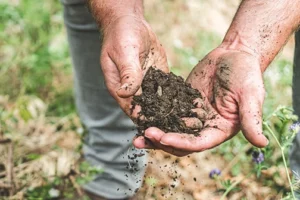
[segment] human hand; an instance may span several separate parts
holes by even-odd
[[[139,16],[129,15],[125,15],[115,19],[105,27],[104,26],[102,31],[103,35],[103,40],[100,61],[106,84],[109,92],[116,100],[122,109],[132,118],[136,117],[138,111],[131,113],[131,106],[132,96],[136,94],[139,90],[145,73],[150,66],[155,67],[165,72],[169,72],[165,52],[155,35],[146,21]]]
[[[205,120],[203,130],[196,136],[178,133],[166,133],[156,128],[150,128],[145,131],[145,136],[147,139],[141,137],[137,138],[134,142],[135,146],[139,148],[152,148],[161,149],[172,154],[179,156],[183,156],[194,152],[198,152],[215,147],[236,135],[241,128],[243,133],[249,142],[258,147],[263,147],[267,145],[268,141],[262,131],[262,108],[264,97],[264,88],[262,76],[262,72],[258,58],[253,54],[238,50],[225,49],[219,47],[207,55],[191,72],[187,80],[193,88],[198,89],[202,95],[204,100],[203,103],[198,104],[199,110],[204,109],[208,114]],[[151,142],[146,143],[148,138]],[[201,115],[204,113],[197,113]]]

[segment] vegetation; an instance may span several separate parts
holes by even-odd
[[[75,195],[83,196],[80,186],[98,173],[102,170],[91,166],[81,160],[82,137],[86,134],[75,112],[72,84],[72,72],[62,14],[62,7],[58,1],[0,0],[0,153],[0,196],[8,196],[12,199],[48,199],[71,198]],[[270,139],[270,143],[266,148],[260,149],[253,148],[240,134],[229,141],[212,150],[182,158],[177,158],[158,151],[150,152],[149,162],[143,186],[138,193],[143,199],[193,199],[227,198],[232,199],[293,199],[293,191],[299,190],[300,181],[298,176],[288,179],[291,174],[288,168],[288,150],[292,139],[298,129],[298,125],[290,126],[298,119],[292,114],[291,105],[292,62],[284,56],[279,56],[265,74],[266,98],[264,106],[264,131]],[[212,28],[190,26],[185,15],[190,9],[187,2],[178,0],[162,3],[160,8],[156,0],[147,4],[146,15],[166,48],[170,64],[174,73],[186,76],[195,64],[207,53],[219,44],[223,37]],[[164,15],[168,25],[161,28],[158,22]],[[181,33],[181,25],[186,22],[189,26],[185,33]],[[203,6],[210,5],[208,1],[198,1]],[[166,35],[171,35],[172,41],[166,39]],[[220,170],[210,176],[211,170]],[[182,10],[182,14],[175,13],[178,9]]]

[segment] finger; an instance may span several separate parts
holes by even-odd
[[[147,139],[143,136],[140,136],[133,139],[133,144],[136,148],[141,149],[155,149],[155,147],[149,139]]]
[[[153,142],[159,142],[161,138],[165,133],[161,130],[155,127],[151,127],[145,130],[145,137],[149,139]]]
[[[125,45],[119,52],[112,55],[110,55],[110,57],[117,67],[119,71],[120,81],[121,86],[120,87],[117,91],[118,96],[124,98],[132,96],[137,92],[141,85],[143,76],[140,62],[139,57],[139,50],[137,46],[133,45]]]
[[[193,103],[194,103],[195,107],[200,108],[204,108],[204,101],[200,98],[196,98],[198,99],[195,99]]]
[[[170,70],[168,66],[167,58],[166,53],[164,49],[160,44],[158,44],[159,46],[159,53],[160,57],[159,55],[157,60],[156,58],[155,65],[156,66],[162,71],[165,73],[170,73]]]
[[[170,146],[166,146],[160,143],[160,139],[165,135],[165,133],[159,129],[154,127],[151,127],[146,130],[145,131],[145,137],[151,141],[153,143],[151,143],[154,147],[155,149],[159,149],[176,156],[185,156],[191,153],[193,152],[187,151],[183,151],[185,150],[175,148]]]
[[[149,139],[142,136],[139,136],[133,140],[133,144],[136,148],[141,149],[149,149],[158,150],[162,150],[168,153],[170,153],[177,156],[184,156],[190,154],[190,152],[186,152],[182,151],[169,147],[165,147],[162,145],[158,143],[156,143],[156,145]]]
[[[111,59],[105,50],[103,50],[101,54],[100,63],[101,61],[101,67],[104,77],[106,86],[110,94],[111,94],[117,101],[118,97],[116,93],[116,88],[120,87],[120,81],[119,72],[115,64]]]
[[[118,68],[107,53],[106,51],[103,51],[101,55],[101,65],[105,80],[105,82],[109,92],[115,99],[126,114],[135,118],[137,118],[138,114],[138,113],[141,109],[140,106],[136,105],[134,110],[131,105],[132,99],[132,97],[126,98],[121,98],[117,93],[116,88],[119,88],[121,85],[121,80],[119,74]]]
[[[197,116],[200,120],[205,121],[206,120],[208,116],[207,111],[203,110],[205,109],[200,108],[196,108],[191,110],[196,113]]]
[[[196,118],[192,117],[194,118],[181,118],[184,122],[187,127],[194,129],[201,129],[203,127],[203,123],[199,120],[201,119]]]
[[[169,73],[170,71],[169,67],[168,66],[166,53],[164,49],[160,43],[159,43],[158,39],[155,34],[151,33],[150,34],[151,41],[153,41],[151,47],[149,48],[150,50],[148,54],[144,59],[140,59],[145,61],[140,63],[143,63],[146,68],[147,69],[151,66],[160,70],[166,73]],[[144,70],[144,73],[146,73],[146,71],[148,70]]]
[[[170,154],[174,155],[178,157],[181,157],[186,156],[192,153],[193,153],[195,152],[190,152],[176,149],[176,148],[171,147],[167,147],[162,145],[160,146],[164,146],[160,148],[160,149]]]
[[[241,124],[241,128],[243,133],[247,140],[255,146],[260,147],[265,147],[269,142],[267,138],[263,135],[262,126],[262,104],[263,103],[258,100],[256,95],[243,95],[245,96],[239,103],[239,113]]]
[[[222,143],[228,139],[227,135],[222,131],[218,129],[214,128],[206,128],[201,131],[199,136],[190,135],[186,134],[170,133],[165,134],[161,139],[161,144],[165,145],[166,146],[171,146],[177,149],[182,149],[183,151],[194,152],[200,152],[217,146]]]

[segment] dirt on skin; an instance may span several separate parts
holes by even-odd
[[[196,113],[192,111],[198,105],[193,101],[198,98],[202,98],[198,90],[192,88],[190,84],[186,83],[183,78],[172,73],[173,72],[167,74],[158,69],[150,67],[145,76],[142,83],[142,94],[133,98],[133,108],[137,105],[141,105],[141,111],[139,112],[139,116],[135,123],[137,123],[138,135],[144,135],[145,130],[150,127],[156,127],[165,132],[170,132],[185,133],[197,135],[201,129],[201,126],[197,128],[188,128],[182,118],[189,117],[197,117]]]

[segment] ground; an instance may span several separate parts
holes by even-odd
[[[94,168],[83,162],[80,158],[81,141],[85,132],[75,112],[72,93],[72,73],[65,31],[63,25],[61,5],[57,1],[39,2],[28,0],[0,1],[0,18],[4,21],[0,25],[0,148],[1,155],[0,162],[0,196],[15,196],[10,199],[21,199],[25,196],[34,198],[50,199],[59,196],[81,195],[80,185],[97,173],[101,173],[101,169]],[[251,146],[240,134],[233,139],[214,149],[180,158],[158,151],[149,151],[148,163],[143,186],[138,192],[139,199],[155,200],[166,199],[197,199],[219,199],[223,196],[228,199],[279,199],[288,195],[289,187],[280,148],[266,129],[264,133],[270,138],[270,145],[260,151],[264,154],[264,162],[258,164],[252,161],[252,153],[259,150]],[[186,1],[182,0],[164,1],[145,1],[145,15],[167,52],[168,62],[172,71],[185,77],[195,64],[220,43],[239,4],[238,0],[221,1],[195,0]],[[264,118],[281,142],[285,142],[284,138],[290,134],[288,127],[291,123],[290,110],[285,108],[291,106],[291,92],[293,39],[291,39],[280,55],[264,75],[267,94],[264,106]],[[209,177],[210,171],[217,168],[222,174],[213,179]],[[283,105],[277,112],[276,107]]]

